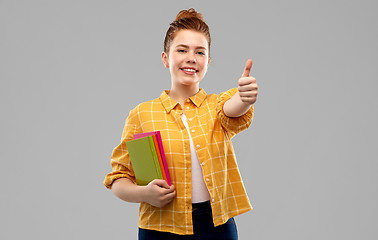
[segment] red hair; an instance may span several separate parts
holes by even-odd
[[[167,31],[164,42],[164,52],[168,53],[170,48],[171,43],[175,37],[175,33],[181,30],[193,30],[204,34],[208,42],[208,49],[210,53],[210,48],[211,40],[209,28],[205,22],[202,14],[197,12],[192,8],[180,11],[177,15],[175,20],[171,23],[169,28]]]

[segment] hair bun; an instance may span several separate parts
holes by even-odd
[[[182,10],[177,14],[176,18],[170,25],[166,33],[164,41],[164,52],[168,54],[169,52],[170,46],[176,34],[175,33],[181,30],[189,30],[196,31],[203,34],[206,39],[208,43],[208,47],[209,55],[210,57],[210,50],[211,40],[209,28],[204,19],[202,14],[196,11],[192,8],[186,10]]]
[[[175,21],[178,21],[183,18],[196,18],[202,20],[200,21],[204,21],[203,16],[202,14],[197,12],[195,9],[191,8],[187,10],[183,10],[178,13],[176,17]]]

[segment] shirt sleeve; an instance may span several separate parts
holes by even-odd
[[[244,115],[243,115],[239,117],[229,117],[224,113],[223,108],[224,105],[226,101],[227,101],[238,91],[237,88],[233,88],[229,90],[224,92],[223,92],[218,95],[216,111],[217,111],[217,117],[220,122],[222,126],[231,136],[232,137],[238,133],[246,129],[251,125],[253,117],[254,109],[252,104],[250,108]]]
[[[129,155],[126,144],[126,142],[132,140],[133,136],[136,132],[138,127],[138,116],[137,111],[134,109],[130,111],[130,112],[128,117],[125,122],[125,126],[124,127],[120,144],[116,147],[114,149],[111,156],[111,160],[112,172],[106,175],[104,182],[105,187],[109,189],[111,188],[112,183],[116,180],[120,178],[128,178],[136,183],[135,175],[132,167]]]

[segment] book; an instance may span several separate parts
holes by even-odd
[[[135,175],[136,181],[138,185],[146,185],[150,182],[155,179],[164,179],[161,170],[153,138],[153,136],[148,136],[137,139],[132,140],[126,142],[131,162]]]
[[[156,135],[150,135],[153,137],[154,143],[158,158],[159,162],[159,164],[164,180],[168,181],[167,180],[166,175],[164,170],[164,166],[162,162],[162,159],[159,146],[158,143]]]
[[[154,132],[149,132],[137,134],[134,135],[134,139],[137,139],[148,136],[156,136],[157,143],[156,148],[157,150],[158,148],[160,153],[161,159],[160,157],[161,161],[160,163],[162,172],[164,172],[163,176],[164,178],[167,182],[170,187],[171,185],[171,181],[167,163],[164,150],[161,136],[160,131],[152,131]]]

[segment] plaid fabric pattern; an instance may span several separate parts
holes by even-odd
[[[210,194],[214,225],[217,226],[225,223],[230,218],[253,209],[252,208],[243,184],[237,164],[231,140],[237,133],[248,128],[252,122],[253,114],[253,105],[245,115],[235,118],[226,117],[223,111],[223,104],[237,92],[236,87],[219,94],[208,94],[201,88],[197,94],[187,99],[183,107],[168,96],[169,90],[163,91],[160,97],[140,104],[130,112],[125,124],[120,144],[114,149],[111,158],[112,172],[105,177],[104,184],[109,190],[114,180],[125,177],[131,179],[135,184],[135,178],[125,142],[133,139],[133,134],[159,130],[161,134],[172,184],[176,186],[176,196],[172,202],[163,208],[157,208],[144,202],[140,204],[139,215],[139,228],[170,232],[178,234],[193,234],[192,219],[191,182],[191,158],[189,136],[180,115],[185,112],[192,137],[203,172],[204,179]]]

